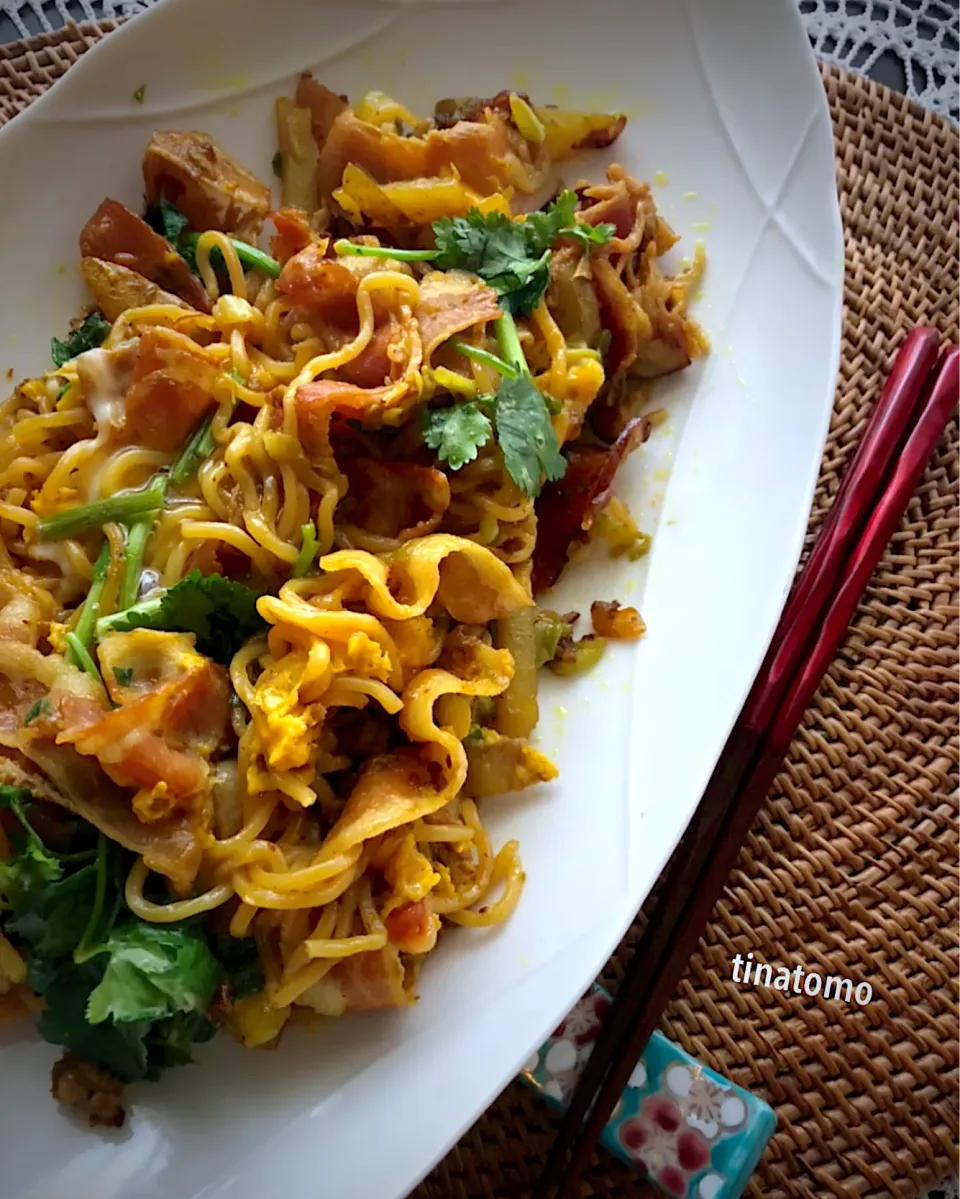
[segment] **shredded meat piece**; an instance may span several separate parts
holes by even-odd
[[[387,322],[376,329],[369,343],[356,357],[338,368],[338,373],[345,381],[363,388],[373,388],[383,385],[392,380],[395,364],[390,355],[390,347],[402,337],[402,331],[398,323],[392,318]],[[344,334],[344,342],[352,340],[355,334]]]
[[[77,1058],[72,1053],[67,1053],[53,1066],[51,1091],[54,1098],[61,1103],[78,1108],[86,1114],[92,1127],[118,1128],[124,1125],[126,1113],[122,1104],[123,1084],[100,1068]]]
[[[219,230],[252,242],[257,238],[270,208],[270,189],[255,176],[225,153],[205,133],[185,131],[157,131],[152,136],[143,159],[143,171],[148,205],[165,198],[183,212],[192,228],[199,231]]]
[[[594,630],[600,636],[612,639],[633,640],[640,638],[646,632],[646,627],[636,607],[621,607],[618,601],[594,601],[591,605],[591,618]]]
[[[81,255],[100,259],[135,271],[160,288],[177,296],[191,306],[205,312],[210,312],[210,302],[202,283],[191,271],[185,259],[143,220],[120,203],[108,198],[103,201],[81,230],[79,241]]]

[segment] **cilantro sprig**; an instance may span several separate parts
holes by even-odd
[[[514,377],[503,377],[497,395],[481,395],[475,400],[445,408],[426,410],[423,433],[425,444],[437,451],[439,460],[455,470],[475,459],[480,448],[495,435],[503,454],[507,471],[524,494],[533,498],[539,493],[542,476],[552,481],[561,478],[567,468],[551,423],[547,402],[529,374],[513,315],[505,313],[496,322],[502,360],[514,368]]]
[[[577,220],[575,192],[565,189],[547,208],[515,221],[501,212],[484,213],[474,207],[464,216],[442,218],[432,224],[437,249],[398,252],[391,248],[339,241],[334,245],[338,253],[380,257],[405,257],[409,260],[429,261],[442,270],[461,269],[477,275],[497,292],[502,314],[496,321],[500,358],[458,341],[458,350],[496,370],[502,375],[498,392],[449,407],[425,411],[423,428],[424,443],[437,452],[439,460],[455,471],[475,459],[480,448],[497,436],[508,472],[524,495],[537,496],[543,478],[557,480],[567,468],[551,424],[549,402],[536,387],[525,360],[514,318],[531,314],[541,300],[549,282],[552,247],[559,239],[572,239],[586,249],[608,243],[615,231],[611,224],[590,225]]]
[[[97,841],[98,849],[61,854],[47,847],[31,823],[30,813],[39,806],[28,791],[0,785],[0,806],[12,810],[28,839],[8,861],[0,863],[0,925],[27,959],[27,983],[45,1001],[37,1029],[46,1040],[105,1069],[123,1082],[156,1078],[165,1068],[190,1063],[192,1044],[210,1039],[215,1030],[208,1014],[216,989],[223,980],[234,998],[261,990],[263,979],[254,942],[206,932],[198,921],[156,925],[139,920],[125,906],[122,889],[133,857],[81,820],[72,820],[68,832],[70,849]]]
[[[576,194],[565,189],[545,210],[530,213],[522,220],[513,220],[501,212],[483,213],[474,208],[463,217],[443,218],[433,224],[437,250],[434,264],[441,269],[463,269],[477,274],[496,290],[504,310],[515,315],[529,315],[539,302],[549,282],[549,267],[553,243],[563,238],[572,238],[584,247],[607,244],[613,234],[614,226],[606,224],[594,226],[576,220]]]
[[[144,628],[195,633],[198,652],[225,666],[244,642],[264,628],[266,623],[256,610],[258,593],[245,585],[215,574],[205,576],[195,569],[173,587],[122,611],[99,619],[96,626],[96,636],[99,641],[108,633]]]
[[[85,317],[82,322],[73,329],[65,339],[51,338],[51,358],[55,367],[59,368],[82,353],[100,346],[111,330],[111,324],[98,309]]]

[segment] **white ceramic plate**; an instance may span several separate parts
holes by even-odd
[[[267,180],[274,146],[272,102],[304,67],[352,97],[377,86],[428,112],[435,98],[522,87],[541,100],[625,110],[632,119],[612,154],[637,175],[658,181],[657,203],[682,235],[681,254],[702,236],[710,261],[697,311],[715,346],[705,363],[665,383],[657,394],[672,418],[625,470],[621,488],[657,540],[644,568],[595,559],[570,576],[556,602],[562,610],[601,597],[640,602],[650,633],[637,647],[617,647],[595,673],[574,684],[549,679],[542,702],[541,744],[559,760],[560,783],[514,800],[490,801],[484,811],[497,839],[519,836],[529,880],[519,910],[502,930],[450,933],[421,976],[421,1002],[409,1012],[344,1018],[313,1034],[291,1034],[276,1054],[247,1053],[227,1042],[203,1048],[199,1064],[130,1091],[136,1105],[129,1129],[112,1140],[89,1132],[57,1109],[48,1096],[49,1069],[58,1052],[22,1030],[5,1029],[0,1074],[0,1158],[5,1199],[213,1199],[259,1199],[288,1192],[303,1198],[392,1199],[407,1192],[495,1096],[588,984],[643,901],[691,815],[768,643],[798,557],[831,406],[838,357],[843,266],[829,118],[818,75],[792,0],[519,0],[513,3],[338,3],[318,0],[166,0],[94,48],[57,86],[0,134],[0,234],[7,299],[0,315],[0,370],[19,377],[46,367],[50,334],[61,333],[82,302],[75,243],[80,227],[105,194],[137,205],[143,147],[154,127],[202,128]],[[568,168],[567,181],[603,170],[600,157]]]

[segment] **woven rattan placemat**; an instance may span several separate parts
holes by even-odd
[[[954,419],[857,614],[848,639],[810,711],[662,1026],[666,1034],[728,1077],[764,1096],[776,1109],[780,1123],[750,1190],[765,1199],[912,1196],[948,1173],[956,1161],[958,1035],[957,872],[957,639],[958,427]],[[953,127],[886,89],[832,67],[822,71],[834,119],[847,268],[843,356],[834,416],[811,523],[814,532],[831,498],[893,357],[909,326],[924,321],[955,341],[958,321],[958,139]],[[415,1192],[416,1199],[470,1199],[522,1195],[534,1178],[556,1125],[540,1099],[514,1082]],[[0,122],[22,110],[112,24],[77,27],[0,49]],[[731,978],[731,959],[750,950],[761,960],[870,982],[874,996],[867,1006],[739,986]],[[609,1198],[649,1193],[627,1170],[603,1153],[588,1173],[587,1190]],[[605,971],[613,985],[620,967],[616,956]]]

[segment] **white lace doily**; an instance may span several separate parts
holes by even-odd
[[[957,121],[960,86],[957,0],[864,0],[799,0],[799,5],[810,39],[818,57],[888,83],[928,108]]]
[[[812,44],[819,57],[889,84],[928,108],[957,121],[960,86],[957,0],[797,0]],[[58,27],[71,18],[76,20],[133,14],[156,0],[0,0],[0,43]]]

